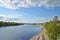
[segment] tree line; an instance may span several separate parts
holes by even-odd
[[[13,22],[6,22],[0,21],[0,27],[5,26],[3,27],[8,26],[12,26],[19,25],[23,25],[23,23],[19,23]]]

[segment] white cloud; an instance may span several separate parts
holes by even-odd
[[[5,21],[14,22],[25,23],[40,23],[50,21],[50,19],[44,18],[43,17],[39,18],[29,19],[19,18],[21,17],[17,14],[13,15],[10,15],[0,14],[0,21]]]
[[[19,19],[16,17],[20,16],[16,14],[14,15],[8,15],[0,14],[0,21],[15,21]]]
[[[47,3],[45,4],[47,7],[51,7],[60,6],[60,0],[46,0],[45,2]]]
[[[36,7],[42,7],[40,6],[51,7],[60,6],[60,0],[0,0],[0,6],[3,7],[10,9],[17,9],[23,7],[23,8]]]

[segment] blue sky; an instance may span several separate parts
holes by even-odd
[[[60,19],[60,3],[59,5],[60,1],[59,0],[55,1],[57,0],[47,0],[49,1],[43,0],[32,0],[34,1],[30,0],[24,0],[26,1],[22,0],[12,0],[14,1],[8,0],[9,1],[3,0],[4,1],[1,0],[0,3],[0,21],[12,21],[26,23],[39,23],[49,21],[51,20],[54,15],[55,17],[55,15],[59,17],[59,21]]]

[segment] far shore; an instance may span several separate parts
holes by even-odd
[[[6,22],[0,21],[0,27],[4,27],[11,26],[23,25],[25,25],[23,23],[19,23],[13,22]]]

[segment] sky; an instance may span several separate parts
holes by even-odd
[[[6,21],[13,22],[26,23],[40,23],[50,21],[53,17],[54,16],[58,16],[58,17],[60,21],[60,0],[0,0],[0,21]]]

